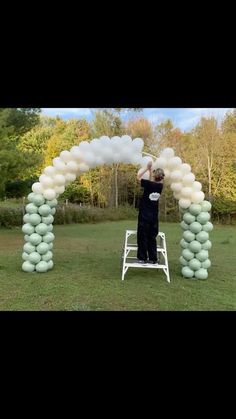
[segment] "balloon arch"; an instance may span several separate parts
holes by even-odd
[[[26,213],[23,218],[24,224],[22,228],[25,241],[22,257],[24,261],[22,267],[24,272],[45,272],[53,268],[53,241],[55,237],[53,233],[53,224],[57,203],[57,198],[65,191],[65,187],[78,177],[92,168],[98,167],[106,164],[123,163],[136,165],[141,171],[151,159],[153,163],[153,169],[162,168],[165,173],[165,183],[169,184],[174,196],[178,200],[182,219],[180,224],[183,230],[183,236],[180,242],[182,253],[179,259],[182,267],[182,275],[187,278],[204,279],[208,278],[208,269],[211,265],[208,252],[212,245],[209,239],[209,233],[213,228],[210,218],[211,204],[204,199],[205,195],[201,190],[202,186],[200,182],[196,181],[189,164],[183,163],[181,159],[176,156],[172,148],[165,148],[157,159],[148,155],[143,158],[143,141],[140,137],[133,140],[129,136],[125,135],[121,137],[111,137],[103,136],[90,142],[82,141],[78,146],[74,146],[68,151],[61,151],[60,156],[53,159],[53,165],[45,168],[37,183],[32,184],[32,191],[28,196],[29,202],[26,206]],[[146,172],[143,177],[150,176]]]

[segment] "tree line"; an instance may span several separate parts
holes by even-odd
[[[144,151],[156,155],[165,147],[173,147],[177,155],[181,157],[183,161],[190,164],[197,180],[201,182],[207,199],[211,201],[213,206],[213,216],[219,221],[235,217],[236,208],[236,109],[227,113],[220,125],[214,117],[202,118],[194,128],[185,133],[175,126],[172,121],[168,119],[158,124],[153,124],[140,114],[141,108],[125,109],[133,112],[131,117],[126,123],[120,115],[124,108],[118,108],[94,110],[94,119],[90,122],[84,119],[71,119],[66,121],[58,117],[53,118],[42,116],[39,108],[0,108],[0,199],[26,196],[33,182],[36,182],[44,167],[51,164],[53,158],[59,155],[62,150],[68,149],[84,140],[89,140],[105,135],[111,136],[129,134],[132,138],[141,137],[144,141]],[[140,187],[136,180],[137,167],[125,164],[115,164],[93,169],[83,175],[67,188],[61,199],[67,199],[71,202],[100,207],[116,207],[127,204],[137,208],[141,192]],[[170,188],[166,187],[163,194],[160,207],[161,215],[166,220],[175,220],[178,216],[178,206]]]

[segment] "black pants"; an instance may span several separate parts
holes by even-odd
[[[150,261],[157,261],[157,243],[156,238],[158,234],[158,220],[154,221],[155,220],[148,220],[139,218],[138,222],[137,239],[138,248],[137,257],[140,260],[147,260],[148,257]]]

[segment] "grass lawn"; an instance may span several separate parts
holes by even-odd
[[[22,233],[20,228],[0,229],[0,310],[80,310],[162,310],[236,310],[236,260],[235,256],[236,234],[236,227],[228,226],[216,226],[210,236],[214,246],[210,251],[212,266],[209,270],[209,278],[204,281],[185,279],[181,276],[179,263],[180,249],[179,243],[182,233],[179,224],[169,223],[161,223],[161,229],[166,234],[171,284],[166,283],[165,275],[161,270],[139,269],[129,269],[125,277],[125,281],[121,282],[120,261],[125,229],[136,229],[136,221],[121,221],[95,224],[79,224],[53,227],[56,238],[54,244],[54,269],[45,274],[33,273],[24,273],[21,269],[21,255],[24,242]]]

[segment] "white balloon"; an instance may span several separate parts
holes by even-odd
[[[173,149],[168,147],[166,148],[161,152],[160,156],[166,158],[166,159],[170,159],[170,158],[174,157],[175,153]]]
[[[105,164],[104,159],[100,156],[99,155],[95,157],[95,161],[96,165],[95,168],[97,166],[101,166]],[[113,158],[114,160],[114,155]]]
[[[191,166],[189,164],[183,163],[180,168],[181,171],[185,174],[190,173],[191,171]]]
[[[85,172],[89,171],[89,166],[88,165],[84,163],[80,163],[78,166],[79,171],[81,172]]]
[[[84,152],[83,155],[83,157],[85,164],[89,165],[93,163],[94,163],[95,159],[95,155],[91,152]]]
[[[56,186],[64,186],[66,181],[65,176],[61,174],[56,174],[54,177],[54,182]]]
[[[72,156],[70,152],[66,150],[65,150],[61,152],[60,155],[61,160],[66,163],[70,161],[72,158]]]
[[[192,187],[192,185],[195,180],[195,175],[193,173],[189,173],[185,175],[184,174],[182,181],[183,185],[187,185],[185,186],[191,185]]]
[[[192,187],[194,191],[201,191],[202,187],[202,184],[200,182],[196,181],[194,181]]]
[[[44,170],[45,175],[46,175],[50,177],[51,177],[56,174],[56,170],[55,167],[51,166],[47,166]]]
[[[183,187],[182,183],[178,182],[174,182],[173,184],[172,182],[170,187],[173,192],[178,192],[180,193]]]
[[[110,138],[107,136],[101,136],[99,139],[100,143],[104,144],[102,145],[105,146],[109,146],[110,144]]]
[[[102,145],[100,141],[96,138],[94,139],[90,142],[90,147],[91,147],[90,151],[96,154],[97,153],[99,152],[99,154],[102,147]]]
[[[43,194],[44,190],[44,189],[41,183],[39,182],[35,182],[32,186],[32,191],[35,193],[39,194]]]
[[[79,145],[80,151],[90,151],[91,147],[89,143],[90,142],[84,141],[82,141]]]
[[[138,152],[141,152],[143,150],[144,142],[141,138],[135,138],[132,143],[135,148]]]
[[[182,179],[183,175],[181,171],[182,170],[175,170],[171,172],[170,177],[172,182],[180,182]]]
[[[205,196],[205,194],[201,191],[194,191],[192,194],[191,198],[193,203],[197,203],[196,204],[200,203],[204,200]]]
[[[172,171],[176,169],[180,169],[181,163],[182,165],[182,160],[178,157],[172,157],[168,160],[167,164],[167,168],[171,170]]]
[[[53,159],[53,165],[57,170],[58,172],[65,173],[66,171],[66,166],[64,162],[58,157],[57,157]]]
[[[183,187],[181,191],[181,196],[184,198],[191,199],[191,196],[193,192],[193,189],[191,187],[185,186],[187,187]]]
[[[149,171],[145,172],[142,176],[141,179],[144,179],[149,180],[150,178]],[[138,174],[141,174],[142,173],[144,169],[142,167],[140,170],[139,168]]]
[[[83,161],[83,155],[79,147],[80,146],[73,146],[70,150],[71,157],[76,161],[81,162]]]
[[[131,145],[132,144],[132,140],[130,136],[128,135],[123,135],[121,138],[123,142],[127,145]]]
[[[191,204],[191,200],[182,198],[179,200],[179,206],[184,209],[188,208]]]
[[[46,198],[48,200],[52,200],[56,198],[56,193],[55,189],[46,189],[43,193],[44,198]]]
[[[164,170],[163,168],[165,176],[165,181],[168,181],[168,184],[171,180],[171,176],[170,178],[171,174],[170,170],[169,170],[165,168]]]
[[[66,165],[66,169],[67,173],[69,172],[76,173],[78,170],[78,165],[75,161],[71,160],[73,161],[69,161]]]
[[[42,185],[44,189],[53,188],[54,184],[53,178],[44,174],[42,174],[39,178],[39,180]]]
[[[140,154],[135,154],[133,155],[132,155],[131,159],[131,163],[135,165],[139,165],[140,163],[141,158],[142,160],[142,155]]]
[[[155,161],[153,165],[153,169],[159,169],[157,168],[165,169],[167,165],[167,161],[166,158],[162,157],[158,157]]]
[[[110,141],[112,149],[116,152],[120,149],[121,145],[120,138],[121,137],[115,136],[111,138],[111,143]]]
[[[55,190],[56,194],[60,194],[59,195],[63,194],[65,190],[65,186],[55,186]]]
[[[66,173],[64,177],[65,179],[66,184],[71,183],[71,182],[75,181],[76,177],[77,176],[73,173]]]

